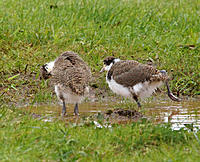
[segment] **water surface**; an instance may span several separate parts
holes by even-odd
[[[182,128],[189,128],[200,129],[200,101],[194,100],[190,100],[192,101],[174,102],[160,102],[155,104],[155,103],[150,104],[148,110],[147,109],[147,113],[149,116],[153,116],[157,119],[156,120],[166,123],[170,122],[171,124],[172,122],[172,129],[174,130],[178,130]]]
[[[190,100],[179,102],[173,102],[168,100],[166,101],[154,101],[147,104],[144,104],[143,111],[144,109],[144,115],[152,119],[157,122],[168,123],[168,122],[172,123],[172,129],[174,130],[178,130],[182,128],[193,129],[200,129],[200,101],[198,100]],[[35,117],[44,118],[44,121],[51,121],[51,119],[61,117],[61,112],[62,106],[60,105],[39,105],[35,106],[30,106],[22,108],[24,110],[29,112]],[[111,103],[99,102],[92,102],[90,103],[83,103],[79,105],[79,110],[80,116],[79,118],[83,116],[88,116],[93,114],[102,113],[103,113],[110,109],[113,109],[117,103],[109,102]],[[74,105],[70,104],[68,105],[67,106],[67,116],[64,118],[68,121],[77,121],[77,117],[73,115],[73,111]],[[122,107],[125,108],[127,107]],[[121,119],[116,119],[119,120]]]

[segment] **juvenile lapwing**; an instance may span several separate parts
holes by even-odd
[[[75,115],[78,115],[78,103],[80,103],[85,97],[89,92],[89,82],[91,78],[91,73],[90,69],[87,65],[76,53],[69,51],[63,53],[57,58],[54,61],[47,63],[41,67],[41,74],[42,78],[46,79],[50,77],[53,84],[54,85],[56,94],[59,100],[61,100],[62,104],[63,104],[62,111],[62,115],[66,115],[66,103],[73,103],[75,104],[74,111]]]
[[[104,66],[101,70],[101,72],[106,71],[107,71],[106,78],[106,80],[108,84],[110,89],[115,93],[122,96],[126,97],[130,97],[134,99],[137,103],[138,107],[142,107],[138,99],[141,98],[149,97],[154,91],[164,83],[167,87],[168,93],[169,98],[173,100],[174,101],[180,101],[180,99],[173,95],[170,90],[168,84],[169,78],[166,71],[164,70],[158,70],[152,66],[139,63],[139,62],[132,60],[121,60],[112,56],[108,56],[110,57],[105,58],[103,62],[104,62]]]

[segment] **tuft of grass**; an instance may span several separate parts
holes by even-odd
[[[172,131],[169,125],[156,125],[150,122],[143,121],[126,125],[120,125],[116,124],[111,127],[113,128],[104,128],[100,129],[96,128],[94,124],[85,124],[83,123],[79,125],[70,124],[66,125],[62,120],[56,119],[52,122],[46,122],[41,118],[36,118],[29,114],[24,114],[21,110],[13,108],[9,108],[6,106],[2,106],[0,110],[0,159],[2,161],[31,161],[43,161],[41,160],[50,161],[106,161],[142,161],[146,160],[151,161],[156,161],[159,159],[165,161],[173,160],[178,161],[196,161],[200,156],[199,144],[191,133],[183,130],[177,131]]]
[[[1,57],[0,62],[0,100],[3,102],[16,102],[18,99],[18,94],[21,94],[25,100],[34,100],[28,96],[40,93],[50,93],[45,90],[36,90],[43,85],[39,80],[39,67],[43,64],[54,59],[62,52],[68,50],[74,51],[80,54],[83,59],[89,64],[95,77],[102,65],[102,59],[109,55],[113,55],[122,59],[134,59],[145,64],[150,60],[160,69],[166,69],[173,79],[171,86],[174,92],[185,95],[199,95],[200,91],[199,69],[200,65],[200,35],[199,0],[194,0],[191,4],[189,1],[157,0],[142,0],[138,1],[130,0],[125,1],[117,0],[101,0],[97,1],[89,0],[58,0],[44,1],[38,0],[12,1],[14,0],[0,1],[0,53]],[[104,80],[99,83],[99,88],[103,88]],[[30,93],[25,90],[24,86],[29,87]],[[37,98],[41,101],[46,101],[47,98],[41,99]],[[25,80],[23,75],[28,76]]]

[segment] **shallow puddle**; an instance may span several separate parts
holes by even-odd
[[[42,121],[48,122],[53,121],[53,119],[58,118],[66,121],[67,122],[76,122],[74,123],[80,122],[80,120],[84,117],[91,115],[93,115],[99,113],[104,113],[110,107],[109,104],[96,102],[93,102],[89,103],[85,103],[79,104],[79,112],[80,116],[75,116],[73,112],[74,112],[74,105],[72,104],[67,104],[66,107],[66,112],[67,112],[65,117],[62,117],[61,114],[62,109],[62,105],[57,104],[49,105],[37,105],[33,106],[21,107],[22,110],[31,114],[34,118],[38,118],[44,120]]]
[[[200,101],[194,100],[193,101],[177,102],[162,102],[155,104],[150,104],[148,108],[145,109],[149,109],[147,111],[147,115],[155,117],[155,119],[159,122],[169,123],[168,122],[172,123],[172,129],[174,130],[178,130],[182,128],[187,128],[192,130],[199,129],[200,129]]]
[[[35,114],[45,115],[50,114],[58,116],[61,115],[62,105],[39,105],[35,106],[31,106],[23,107],[22,109],[31,113],[37,113]],[[79,104],[79,113],[82,115],[101,112],[104,112],[110,107],[109,104],[105,103],[92,102],[90,103],[85,103]],[[71,116],[73,115],[74,105],[72,104],[67,104],[66,106],[67,116]]]
[[[185,128],[193,130],[196,129],[200,129],[200,100],[192,100],[190,101],[178,102],[164,101],[150,102],[144,106],[144,115],[156,121],[156,122],[167,123],[169,122],[172,123],[172,130],[178,130],[182,128]],[[112,111],[114,105],[118,103],[107,103],[93,102],[91,103],[83,103],[79,105],[79,110],[80,116],[78,117],[73,115],[73,111],[74,105],[67,105],[67,115],[64,120],[72,122],[78,122],[82,117],[93,116],[98,114],[102,114],[106,115],[105,119],[112,118],[110,122],[119,123],[125,123],[129,122],[134,121],[134,116],[130,118],[130,116],[119,116],[122,114],[127,114],[125,113],[118,114],[115,112],[119,112],[119,110],[113,111],[114,115],[108,116],[106,112],[111,109]],[[55,118],[61,118],[61,113],[62,105],[39,105],[37,106],[31,106],[23,107],[22,109],[27,112],[31,113],[33,117],[37,118],[41,118],[45,121],[51,121]],[[135,112],[136,116],[135,119],[143,116]],[[125,109],[124,105],[122,110]],[[121,113],[121,108],[120,111]]]

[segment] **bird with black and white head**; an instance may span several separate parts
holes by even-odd
[[[59,100],[61,100],[63,105],[62,111],[62,115],[66,115],[66,103],[71,103],[75,104],[74,110],[74,114],[78,116],[78,103],[80,103],[85,97],[89,92],[89,84],[91,77],[91,73],[90,69],[86,63],[75,53],[70,51],[67,51],[63,53],[53,61],[45,64],[41,67],[40,72],[41,70],[41,78],[46,79],[50,78],[54,86],[56,94]]]
[[[136,102],[139,108],[141,105],[138,99],[140,98],[143,99],[143,98],[151,96],[154,91],[164,83],[165,83],[166,87],[167,87],[168,93],[169,98],[173,100],[174,101],[180,101],[180,99],[173,95],[171,91],[170,92],[169,83],[168,85],[169,78],[166,71],[164,70],[159,70],[153,67],[153,66],[142,64],[134,60],[121,60],[112,56],[108,56],[110,57],[105,58],[103,62],[104,62],[104,66],[101,70],[100,72],[107,71],[106,77],[106,81],[108,84],[110,89],[115,93],[122,96],[127,97],[133,98]]]

